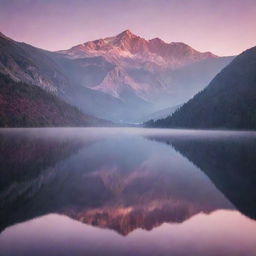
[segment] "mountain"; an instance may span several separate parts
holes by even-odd
[[[254,47],[245,51],[237,57],[213,79],[207,87],[185,104],[171,116],[165,119],[149,123],[149,125],[164,127],[175,127],[198,128],[216,128],[239,129],[256,129],[256,47]]]
[[[146,40],[133,34],[128,30],[116,36],[85,43],[65,51],[51,52],[37,48],[27,44],[16,42],[0,33],[0,73],[8,75],[14,80],[36,85],[80,109],[83,113],[118,122],[140,122],[144,117],[162,109],[182,104],[198,92],[230,61],[233,57],[218,57],[210,53],[201,53],[182,43],[166,43],[159,39]]]
[[[204,87],[219,71],[231,61],[232,57],[219,57],[209,52],[202,53],[183,43],[178,42],[166,43],[158,38],[147,40],[136,35],[129,30],[127,30],[115,36],[88,42],[73,47],[67,50],[63,50],[58,52],[67,58],[72,60],[86,58],[101,57],[113,65],[101,81],[96,83],[86,84],[87,87],[113,96],[129,104],[128,100],[131,94],[143,105],[144,101],[151,104],[151,113],[167,107],[174,106],[185,102]],[[137,111],[141,110],[137,108]]]
[[[0,127],[26,127],[57,126],[88,126],[107,125],[107,122],[102,122],[104,121],[84,114],[74,107],[59,99],[55,96],[47,92],[36,86],[14,81],[7,76],[0,74]]]
[[[201,60],[211,58],[217,58],[217,56],[209,52],[202,53],[183,43],[175,42],[168,44],[158,38],[150,40],[146,40],[134,34],[130,30],[126,30],[116,36],[87,42],[86,43],[75,46],[68,50],[60,51],[59,52],[73,58],[79,58],[99,56],[104,56],[109,61],[118,65],[119,66],[127,68],[134,68],[134,65],[138,67],[144,67],[148,69],[156,70],[170,68],[170,67],[175,68]]]

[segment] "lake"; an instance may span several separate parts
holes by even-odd
[[[178,130],[158,129],[128,128],[32,128],[30,129],[0,129],[0,255],[7,256],[75,256],[122,255],[136,256],[140,255],[167,256],[252,256],[256,254],[256,132]]]

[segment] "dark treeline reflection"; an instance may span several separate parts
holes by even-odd
[[[138,133],[131,132],[121,133],[116,129],[26,129],[24,130],[1,131],[0,136],[1,167],[0,178],[1,182],[0,193],[0,209],[1,230],[13,224],[50,213],[64,214],[81,222],[95,226],[116,230],[119,234],[126,235],[138,228],[150,230],[166,222],[180,223],[201,212],[210,213],[218,209],[234,209],[234,207],[216,187],[207,176],[217,183],[215,177],[211,177],[207,170],[209,165],[217,166],[218,172],[227,172],[227,177],[231,176],[230,180],[238,178],[235,169],[232,177],[232,171],[226,168],[237,165],[239,160],[218,153],[218,149],[224,150],[228,155],[233,152],[237,152],[235,147],[241,147],[235,141],[232,145],[223,141],[216,141],[216,150],[207,145],[204,138],[202,142],[192,139],[188,144],[184,136],[176,135],[161,137],[156,130],[150,135],[141,128]],[[235,184],[237,190],[244,189],[244,180],[250,182],[249,175],[256,177],[249,171],[251,164],[247,163],[247,170],[243,173],[248,175],[247,179],[242,179]],[[207,175],[188,160],[194,161],[188,153],[195,143],[197,157],[195,162]],[[246,159],[248,162],[253,149],[248,147]],[[175,151],[172,146],[165,143],[173,144],[185,157]],[[200,145],[206,145],[202,150],[207,157],[201,152]],[[231,189],[230,182],[223,182]],[[228,197],[236,204],[232,197],[227,193]],[[219,188],[226,194],[225,188]],[[232,146],[232,151],[227,150]]]
[[[79,149],[89,144],[94,143],[95,139],[94,136],[82,138],[68,128],[65,133],[61,133],[56,129],[2,129],[0,133],[0,230],[9,225],[14,223],[32,218],[45,212],[44,208],[40,206],[40,201],[35,207],[30,209],[30,201],[45,185],[49,183],[57,171],[55,168],[58,163],[79,151]],[[51,202],[50,197],[47,201]]]
[[[234,205],[238,210],[249,217],[256,219],[256,190],[255,186],[256,182],[256,138],[255,133],[232,133],[225,136],[193,136],[189,139],[165,138],[167,137],[157,138],[157,140],[170,145],[174,148],[190,161],[202,170],[211,180],[216,186]]]
[[[74,141],[57,137],[49,139],[47,136],[42,135],[34,136],[28,136],[28,134],[16,133],[0,133],[0,171],[1,169],[0,189],[2,190],[14,183],[25,181],[27,181],[36,177],[43,171],[49,167],[64,159],[77,149],[82,146],[82,143],[78,141]]]

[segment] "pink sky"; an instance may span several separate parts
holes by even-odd
[[[129,0],[0,0],[0,31],[18,41],[22,41],[44,49],[53,50],[66,49],[83,42],[117,34],[128,28],[134,33],[147,39],[158,37],[167,42],[178,41],[184,42],[201,51],[210,51],[219,55],[231,55],[238,54],[244,50],[256,45],[256,0],[250,0]]]

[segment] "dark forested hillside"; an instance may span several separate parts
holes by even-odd
[[[256,129],[256,46],[244,52],[237,57],[213,79],[209,85],[201,92],[185,104],[171,116],[155,122],[152,121],[146,124],[149,126],[166,127],[197,128],[218,128],[241,129]]]
[[[37,127],[44,126],[42,127],[51,126],[90,126],[103,124],[103,121],[82,113],[76,108],[59,99],[55,96],[48,93],[37,86],[14,81],[7,76],[0,74],[0,127]]]

